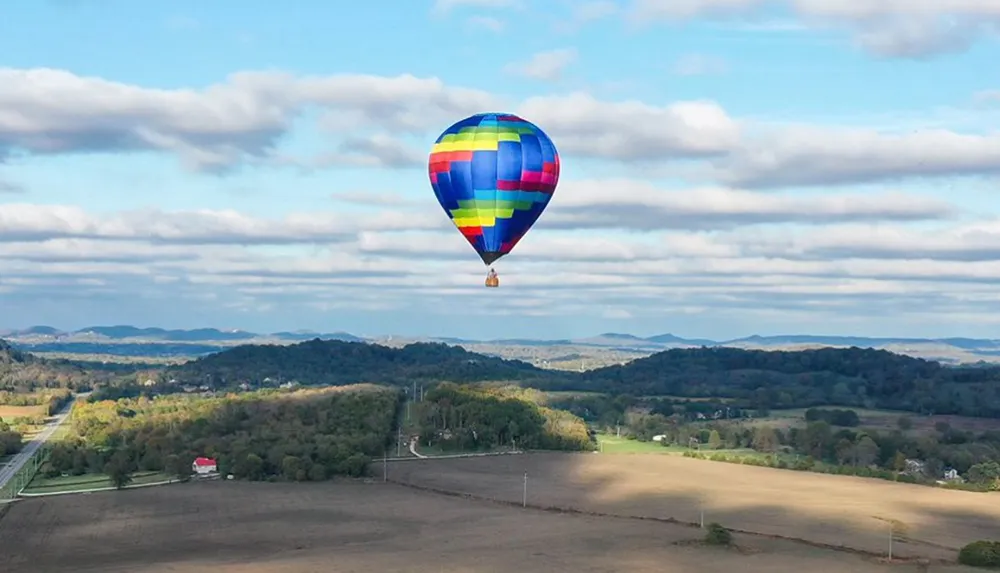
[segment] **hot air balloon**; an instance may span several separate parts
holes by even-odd
[[[481,113],[456,122],[440,135],[433,146],[429,159],[429,178],[437,200],[461,233],[465,237],[488,267],[511,251],[541,215],[554,193],[559,178],[560,160],[553,142],[538,126],[515,115],[507,113]],[[486,280],[487,287],[499,287],[499,278],[491,267]]]

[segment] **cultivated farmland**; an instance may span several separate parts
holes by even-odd
[[[389,468],[393,479],[422,487],[520,503],[523,495],[523,473],[528,472],[528,503],[624,516],[676,519],[687,522],[699,522],[703,507],[706,521],[716,521],[731,528],[883,553],[887,550],[889,529],[894,522],[900,538],[895,544],[895,555],[954,560],[960,547],[973,540],[1000,538],[1000,495],[947,490],[868,479],[720,463],[673,456],[637,454],[628,457],[596,454],[530,454],[514,456],[397,462]]]
[[[426,493],[390,484],[333,483],[279,484],[220,481],[28,500],[12,504],[0,523],[0,571],[7,573],[225,573],[402,572],[473,573],[501,571],[673,573],[690,572],[831,573],[835,572],[870,573],[916,571],[916,565],[886,566],[869,559],[784,541],[736,536],[742,551],[687,545],[701,535],[697,529],[670,524],[541,512]],[[969,571],[959,567],[932,566],[931,570],[952,573]]]
[[[44,416],[47,412],[44,406],[22,406],[0,405],[0,418],[9,422],[17,418],[22,417]]]

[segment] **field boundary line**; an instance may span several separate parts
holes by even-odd
[[[110,491],[114,491],[120,489],[132,489],[164,485],[178,483],[182,480],[172,479],[158,482],[139,484],[132,484],[119,488],[112,486],[107,486],[98,488],[94,488],[48,492],[25,493],[23,492],[18,495],[21,497],[28,498],[87,493]]]
[[[386,481],[395,485],[429,493],[510,507],[530,509],[554,513],[592,517],[654,522],[677,525],[700,529],[700,523],[669,517],[637,516],[584,510],[571,507],[518,502],[488,497],[475,494],[420,485],[388,478]],[[765,533],[723,526],[731,532],[761,538],[794,542],[817,548],[853,554],[868,558],[885,559],[885,553],[873,551],[842,545],[829,544],[802,538]],[[892,562],[897,563],[914,563],[925,559],[932,565],[955,565],[956,561],[947,559],[918,557],[900,557],[894,556]],[[897,540],[906,542],[901,538]]]
[[[458,454],[426,455],[419,457],[389,457],[384,460],[390,462],[447,459],[469,458],[476,457],[491,457],[507,455],[521,455],[527,453],[523,451],[517,450],[516,451],[498,452],[485,452]]]

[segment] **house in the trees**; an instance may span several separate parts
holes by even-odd
[[[192,464],[192,471],[198,475],[207,475],[217,473],[217,463],[215,459],[204,457],[197,457]]]

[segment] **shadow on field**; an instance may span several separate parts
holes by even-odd
[[[867,533],[839,514],[845,492],[854,491],[859,503],[875,504],[864,513],[895,509],[893,494],[918,503],[910,513],[922,535],[957,526],[956,539],[973,531],[965,520],[996,529],[949,494],[943,501],[955,507],[926,508],[918,491],[890,483],[881,491],[874,480],[853,480],[846,486],[820,480],[822,476],[665,456],[605,456],[589,454],[531,454],[527,455],[390,463],[387,475],[400,485],[352,481],[313,483],[257,483],[225,480],[118,491],[31,499],[14,503],[0,522],[0,572],[9,573],[253,573],[380,572],[486,573],[495,571],[599,573],[730,573],[879,573],[926,571],[915,563],[885,567],[870,556],[823,550],[776,537],[805,538],[815,545],[843,545],[878,552],[888,545],[888,525],[870,517],[872,528]],[[706,521],[718,521],[729,528],[768,533],[775,537],[736,534],[737,549],[700,547],[703,532],[691,524],[698,521],[703,497]],[[940,547],[912,543],[896,543],[897,554],[947,559],[955,554],[946,542]],[[817,491],[829,493],[807,508],[782,506],[781,501],[817,497]],[[932,564],[930,571],[955,573],[971,569]],[[983,495],[927,490],[936,493],[972,495],[975,503],[987,505]],[[528,474],[527,509],[521,509],[525,470]]]
[[[442,494],[456,495],[521,507],[525,495],[524,475],[527,471],[527,505],[535,509],[677,523],[694,527],[715,521],[734,531],[803,542],[810,545],[876,557],[888,554],[891,536],[893,557],[905,559],[925,558],[938,563],[954,562],[959,548],[977,539],[1000,539],[1000,499],[999,495],[939,489],[870,479],[799,472],[662,455],[627,455],[536,453],[519,456],[397,462],[389,467],[389,478],[396,483]]]

